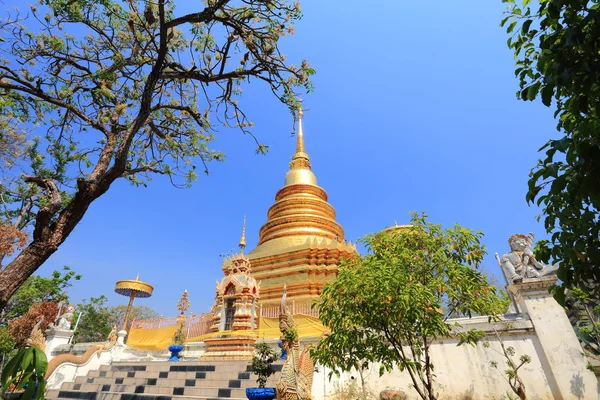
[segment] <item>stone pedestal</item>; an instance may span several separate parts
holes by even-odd
[[[117,338],[117,344],[123,346],[125,345],[124,340],[125,342],[125,338],[127,335],[127,331],[123,330],[122,330],[117,333],[118,340]]]
[[[70,340],[74,334],[74,330],[68,330],[55,328],[51,328],[45,331],[46,336],[46,340],[45,353],[49,362],[53,358],[52,352],[58,345],[68,344]]]
[[[516,283],[509,286],[509,290],[514,294],[521,312],[529,315],[540,343],[539,356],[542,364],[547,363],[548,371],[547,377],[550,388],[555,399],[595,399],[598,395],[598,382],[593,372],[586,368],[587,362],[579,342],[564,310],[556,301],[548,291],[549,287],[557,281],[556,277],[542,277],[544,278],[525,279],[520,283]]]

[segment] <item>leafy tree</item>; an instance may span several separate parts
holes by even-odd
[[[0,209],[0,217],[13,225],[14,218],[20,218],[19,230],[33,229],[31,241],[0,272],[0,310],[4,307],[17,288],[59,248],[83,217],[91,204],[106,192],[117,179],[125,178],[135,185],[145,185],[153,175],[165,175],[176,185],[187,185],[196,179],[197,166],[223,159],[223,155],[209,147],[219,126],[234,127],[249,135],[252,124],[238,103],[244,82],[259,81],[292,110],[297,108],[296,90],[311,90],[310,76],[314,71],[305,60],[296,65],[287,62],[279,47],[280,39],[294,32],[294,24],[301,16],[299,3],[288,0],[205,0],[200,8],[188,14],[177,15],[176,2],[140,0],[125,1],[43,0],[28,12],[12,13],[0,22],[0,117],[19,121],[21,126],[39,126],[40,137],[33,139],[28,151],[28,160],[12,170],[19,177],[2,185],[2,194],[6,207]],[[257,151],[263,153],[268,149],[257,141]]]
[[[92,297],[88,300],[84,300],[81,304],[77,305],[74,315],[73,321],[77,321],[81,313],[82,315],[73,339],[73,343],[100,342],[106,341],[112,328],[110,321],[111,316],[108,308],[105,304],[108,299],[102,295],[96,298]]]
[[[25,314],[30,309],[33,304],[45,302],[52,302],[57,303],[68,300],[65,289],[72,287],[72,280],[79,280],[82,276],[71,270],[68,266],[64,266],[63,272],[58,271],[54,271],[49,278],[33,275],[27,279],[24,283],[11,298],[5,308],[0,314],[0,326],[6,325],[10,319],[14,319]]]
[[[465,343],[474,344],[484,333],[480,331],[463,329],[447,318],[457,315],[495,314],[507,307],[507,299],[497,296],[495,287],[488,282],[486,276],[478,270],[486,249],[479,243],[483,233],[456,225],[448,229],[428,222],[425,215],[413,214],[411,227],[390,229],[362,239],[369,252],[363,257],[358,256],[341,262],[338,278],[324,288],[318,308],[321,321],[331,330],[331,334],[322,339],[312,353],[317,362],[331,368],[333,373],[352,370],[357,367],[364,368],[364,363],[380,363],[380,375],[396,366],[408,372],[414,388],[421,399],[437,399],[434,387],[434,364],[430,357],[431,344],[437,339],[454,335],[460,336],[459,345]]]
[[[5,398],[4,393],[9,390],[13,389],[16,391],[24,390],[20,397],[22,399],[44,400],[44,395],[46,382],[45,375],[48,365],[47,357],[44,352],[36,347],[30,347],[28,348],[20,349],[14,357],[10,360],[2,371],[0,378],[0,398]]]
[[[11,354],[15,348],[16,342],[5,327],[0,327],[0,372],[3,370],[4,362]]]
[[[500,334],[494,324],[494,330],[496,338],[502,351],[493,350],[499,353],[504,358],[507,369],[504,370],[503,377],[509,385],[514,393],[522,400],[527,400],[526,391],[524,383],[522,379],[519,375],[519,369],[525,365],[531,362],[531,357],[525,354],[521,355],[517,363],[513,358],[516,353],[514,347],[510,346],[506,346]],[[490,364],[492,368],[499,370],[497,361],[491,361]],[[488,340],[483,343],[484,348],[492,349]]]
[[[15,165],[19,160],[23,159],[26,153],[26,136],[24,133],[14,129],[14,125],[19,123],[0,114],[0,172]]]
[[[566,300],[566,308],[569,309],[569,319],[574,322],[574,329],[585,350],[597,355],[600,353],[600,306],[597,299],[591,299],[590,293],[579,288],[576,288],[569,291]]]
[[[530,101],[540,98],[544,105],[556,107],[557,128],[562,137],[548,141],[541,149],[545,154],[531,173],[526,200],[542,206],[546,231],[551,234],[551,241],[546,242],[546,250],[539,253],[560,264],[558,276],[562,282],[554,289],[556,299],[564,304],[565,288],[578,287],[591,292],[598,298],[600,287],[596,284],[600,279],[600,222],[598,212],[600,208],[600,52],[600,0],[541,0],[532,3],[528,0],[502,0],[508,4],[507,14],[501,24],[510,36],[508,43],[516,58],[516,74],[520,82],[519,98]]]
[[[257,381],[256,381],[260,388],[264,388],[265,387],[269,377],[276,372],[272,367],[272,363],[276,361],[278,357],[277,352],[264,342],[256,343],[255,351],[250,365],[249,366],[249,371],[257,376]]]
[[[124,329],[129,333],[132,321],[146,320],[155,319],[159,317],[158,313],[146,306],[133,306],[131,310],[130,318],[127,327]],[[122,305],[118,305],[120,306],[109,307],[107,311],[110,316],[109,319],[109,325],[111,328],[116,325],[119,331],[122,327],[126,312],[128,306]]]
[[[39,329],[43,332],[47,329],[48,325],[54,321],[58,312],[58,307],[56,303],[51,302],[35,303],[25,314],[17,318],[10,320],[8,324],[8,331],[14,339],[18,347],[24,347],[34,327],[40,320],[43,316]]]

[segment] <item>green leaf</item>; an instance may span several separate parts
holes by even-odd
[[[9,377],[13,376],[13,377],[17,374],[17,370],[16,366],[19,365],[21,360],[23,356],[23,350],[19,350],[19,351],[5,366],[2,372],[1,381],[3,387],[8,385],[7,384]]]
[[[35,364],[36,374],[44,376],[48,366],[48,363],[46,355],[44,352],[37,348],[33,347],[35,354]]]
[[[534,20],[531,19],[527,20],[523,23],[522,28],[521,30],[523,34],[527,34],[531,25],[533,21]]]
[[[34,347],[30,347],[30,348],[25,349],[21,363],[21,368],[22,370],[26,370],[28,366],[32,363],[34,356]]]
[[[546,84],[543,88],[541,93],[542,101],[543,104],[549,107],[550,106],[552,101],[552,97],[554,93],[554,87],[550,85]]]
[[[38,391],[37,389],[35,400],[44,400],[45,396],[46,385],[46,381],[42,378],[41,380],[38,380]]]
[[[538,93],[541,86],[541,82],[538,81],[532,85],[527,88],[527,92],[526,94],[527,100],[531,101],[535,99]]]
[[[561,305],[564,305],[565,303],[565,288],[562,286],[555,286],[554,289],[554,297],[557,302]]]
[[[514,29],[517,24],[517,21],[515,20],[513,20],[509,25],[507,29],[506,30],[507,33],[511,33]]]
[[[21,399],[31,399],[36,388],[35,381],[29,381],[27,386],[26,389],[21,396]]]

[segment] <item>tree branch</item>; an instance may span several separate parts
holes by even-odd
[[[34,241],[42,241],[48,228],[48,225],[51,219],[60,208],[62,201],[60,191],[54,181],[50,179],[47,179],[35,176],[24,176],[23,180],[28,183],[34,183],[47,193],[48,199],[48,204],[40,208],[37,213],[33,235]]]

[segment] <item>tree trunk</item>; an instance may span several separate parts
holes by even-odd
[[[78,181],[78,190],[72,200],[59,214],[54,223],[47,214],[42,217],[40,211],[36,217],[36,225],[33,236],[34,240],[11,262],[0,273],[0,312],[4,309],[9,299],[25,281],[31,275],[52,255],[67,238],[84,216],[90,204],[107,191],[119,174],[113,170],[103,175],[95,185],[82,179]]]
[[[364,378],[363,369],[357,367],[361,381],[362,392],[363,400],[367,400],[367,396],[366,383]]]
[[[42,243],[34,241],[26,248],[11,262],[7,265],[5,269],[0,272],[0,310],[3,310],[10,298],[25,281],[30,276],[57,250],[58,246],[50,246],[46,243]]]

